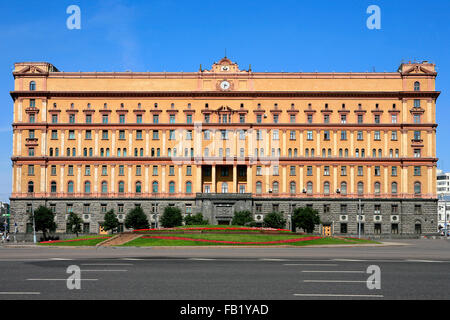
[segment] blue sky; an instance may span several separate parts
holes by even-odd
[[[14,62],[29,61],[47,61],[65,71],[197,71],[200,63],[207,68],[222,57],[226,47],[227,56],[244,68],[251,64],[254,71],[334,71],[338,72],[359,71],[396,71],[402,60],[428,60],[436,63],[438,68],[437,89],[442,92],[437,105],[437,155],[440,159],[438,167],[450,172],[450,150],[448,140],[450,129],[448,124],[450,95],[446,89],[450,84],[450,27],[449,22],[450,0],[423,1],[415,0],[375,0],[257,1],[194,1],[154,0],[130,1],[125,0],[77,1],[44,1],[16,0],[0,2],[0,102],[3,108],[0,119],[0,139],[3,150],[0,154],[0,201],[8,201],[11,190],[12,111],[13,105],[9,93],[13,88],[12,66]],[[369,30],[366,26],[367,15],[366,10],[369,5],[378,5],[381,10],[381,30]],[[68,30],[66,8],[71,5],[78,5],[81,10],[81,30]]]

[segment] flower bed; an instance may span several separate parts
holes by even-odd
[[[140,238],[149,239],[155,239],[176,240],[180,240],[200,242],[218,243],[227,244],[242,244],[246,245],[267,244],[279,244],[296,242],[313,240],[322,239],[322,237],[316,236],[307,237],[290,239],[282,240],[271,241],[257,242],[251,242],[229,241],[221,240],[199,239],[185,237],[167,236],[144,236]]]
[[[160,231],[240,231],[267,232],[291,232],[290,230],[284,229],[265,228],[249,227],[192,227],[194,228],[188,227],[177,227],[177,228],[145,229],[139,229],[132,231],[135,232]]]
[[[75,242],[80,241],[92,240],[105,239],[111,238],[108,236],[104,237],[100,237],[84,238],[75,239],[65,240],[58,240],[44,241],[38,243],[42,244],[57,243]]]

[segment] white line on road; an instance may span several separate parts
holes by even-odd
[[[28,281],[66,281],[69,279],[25,279]],[[80,279],[78,280],[87,281],[98,281],[98,279]]]
[[[145,260],[147,259],[133,258],[123,258],[120,260],[125,260],[136,261]]]
[[[351,262],[365,262],[369,260],[352,259],[333,259],[333,261]]]
[[[338,266],[338,264],[283,264],[286,266]]]
[[[50,258],[50,260],[61,261],[71,261],[74,259],[62,258]]]
[[[190,258],[187,260],[193,260],[204,261],[208,261],[215,260],[217,259],[207,258]]]
[[[112,263],[108,264],[104,263],[85,263],[80,265],[89,266],[131,266],[134,264],[128,263]]]
[[[303,280],[303,282],[321,283],[365,283],[368,281],[364,281],[348,280]]]
[[[288,261],[287,259],[283,259],[269,258],[262,258],[258,260],[263,261]]]
[[[38,295],[41,293],[39,292],[0,292],[0,295]]]
[[[427,260],[420,260],[408,259],[404,261],[411,262],[417,262],[432,263],[440,263],[444,261]]]
[[[309,273],[366,273],[363,271],[339,271],[331,270],[333,271],[327,270],[304,270],[300,272]]]
[[[294,294],[294,296],[313,297],[362,297],[381,298],[385,296],[381,295],[368,295],[342,294]]]
[[[89,270],[82,269],[81,272],[126,272],[129,270],[117,270],[109,269],[111,270],[105,269],[101,269],[93,270],[95,269]]]

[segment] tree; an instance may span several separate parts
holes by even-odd
[[[315,225],[321,224],[320,223],[320,217],[318,211],[313,209],[309,207],[305,207],[301,208],[298,208],[294,210],[292,221],[295,226],[304,230],[308,233],[312,233],[314,231]]]
[[[202,213],[198,213],[196,214],[191,216],[189,215],[184,218],[185,224],[188,225],[207,225],[208,223],[208,221],[203,219],[203,217]]]
[[[78,234],[82,231],[82,219],[76,214],[72,212],[71,212],[68,217],[67,224],[67,231],[73,233],[75,233],[78,238]]]
[[[116,216],[113,209],[112,209],[107,212],[106,211],[104,218],[104,222],[100,225],[102,225],[103,230],[107,231],[111,231],[113,233],[116,231],[119,226],[119,221]]]
[[[39,206],[34,212],[35,230],[38,231],[42,231],[44,241],[48,239],[48,237],[47,233],[55,231],[57,226],[54,220],[54,214],[51,209],[48,208],[44,206]],[[32,224],[33,222],[33,214],[31,214],[29,220]]]
[[[232,225],[239,225],[243,226],[250,223],[254,220],[250,211],[237,211],[239,212],[235,212],[232,221]]]
[[[264,227],[274,228],[279,229],[285,228],[286,224],[286,220],[283,216],[283,214],[276,212],[271,212],[264,217]]]
[[[139,229],[145,229],[149,228],[149,225],[148,220],[144,212],[141,207],[135,207],[135,208],[129,211],[126,216],[125,221],[125,226],[126,228]]]
[[[183,225],[182,224],[183,219],[182,216],[180,208],[169,206],[164,208],[164,212],[161,217],[160,220],[161,225],[166,228],[170,228]]]

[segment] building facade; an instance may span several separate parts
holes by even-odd
[[[14,103],[13,146],[12,156],[13,172],[11,203],[12,223],[17,223],[20,232],[30,231],[29,214],[40,204],[54,209],[59,232],[65,232],[67,213],[74,212],[83,216],[85,232],[97,233],[105,212],[113,208],[122,222],[127,211],[141,205],[153,224],[165,206],[179,206],[184,214],[202,213],[211,223],[228,224],[237,210],[252,210],[256,221],[261,221],[265,214],[276,211],[289,215],[296,207],[311,206],[320,212],[323,226],[335,234],[356,234],[358,229],[357,212],[360,198],[362,230],[366,234],[414,234],[437,232],[436,161],[435,137],[436,133],[435,107],[439,92],[435,90],[436,66],[427,62],[402,64],[396,72],[374,73],[349,73],[255,72],[241,69],[226,57],[208,68],[194,72],[62,72],[49,63],[16,63],[14,71],[15,90],[11,93]]]
[[[438,229],[447,228],[450,226],[450,173],[445,173],[441,170],[437,169],[437,193],[439,201],[438,202]]]

